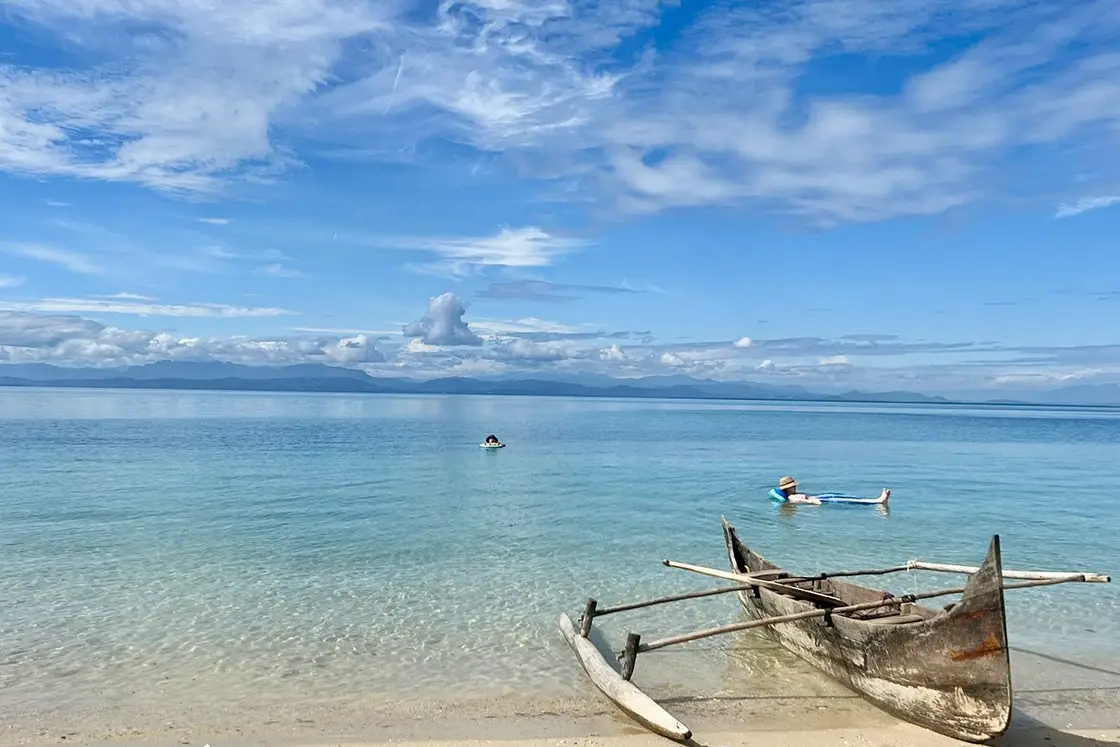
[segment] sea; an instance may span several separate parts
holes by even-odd
[[[576,619],[590,597],[603,606],[716,587],[725,582],[663,565],[664,558],[727,569],[720,520],[725,515],[748,544],[781,566],[808,573],[894,566],[913,559],[978,566],[998,534],[1006,569],[1120,572],[1120,409],[476,396],[420,396],[0,388],[0,715],[12,733],[58,719],[101,718],[102,729],[168,710],[197,716],[235,703],[298,706],[360,696],[404,702],[454,698],[594,698],[557,625],[561,611]],[[1120,691],[1120,580],[1111,584],[1075,584],[1007,592],[1018,702],[1048,703],[1052,717],[1084,693],[1106,714]],[[635,680],[657,697],[762,691],[807,692],[823,686],[752,632],[688,643],[696,658],[686,668],[670,651],[641,658]],[[620,649],[629,631],[649,639],[744,619],[731,594],[604,618],[595,625],[603,644]],[[766,492],[788,473],[808,492],[893,493],[888,506],[777,506]],[[904,572],[867,580],[896,594],[960,586],[964,575]],[[493,452],[478,447],[491,432],[508,445]]]

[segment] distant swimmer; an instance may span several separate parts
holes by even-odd
[[[798,482],[791,476],[783,476],[778,483],[778,487],[770,492],[772,497],[792,503],[820,505],[827,502],[877,504],[886,504],[890,497],[891,491],[885,487],[877,498],[863,498],[832,493],[816,495],[808,495],[798,491]]]

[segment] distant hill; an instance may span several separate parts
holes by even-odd
[[[966,401],[905,391],[821,393],[794,386],[782,386],[744,382],[720,382],[694,379],[686,376],[660,376],[623,380],[600,376],[541,378],[472,378],[450,377],[425,380],[371,377],[363,371],[315,363],[280,366],[255,366],[218,362],[159,361],[148,365],[99,369],[62,367],[46,364],[0,364],[0,386],[90,388],[314,392],[510,395],[634,398],[762,400],[791,401],[941,404]],[[1080,406],[1120,406],[1120,385],[1096,385],[1052,390],[1031,398],[1035,403]],[[970,401],[979,404],[1028,405],[1027,399],[1005,398],[997,400]]]
[[[255,366],[218,362],[162,361],[141,366],[105,368],[75,368],[41,364],[0,364],[0,385],[102,388],[285,391],[558,396],[657,398],[784,400],[946,402],[941,398],[903,392],[880,394],[850,393],[839,395],[815,393],[799,387],[704,381],[684,376],[658,376],[624,381],[603,376],[571,377],[567,380],[527,378],[519,379],[492,379],[449,377],[427,380],[371,377],[363,371],[319,364],[276,366]]]

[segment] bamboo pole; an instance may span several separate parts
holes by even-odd
[[[801,583],[838,577],[874,575],[880,575],[913,570],[923,570],[969,574],[979,571],[977,567],[943,564],[927,563],[915,560],[903,565],[881,569],[829,572],[812,575],[794,576],[776,581],[769,582],[771,588],[786,584]],[[1111,583],[1111,576],[1084,572],[1043,572],[1004,570],[1002,578],[1032,580],[1065,579],[1069,582],[1104,583]],[[704,567],[672,560],[664,560],[663,565],[726,580],[766,586],[766,582],[761,582],[752,574],[744,574]]]
[[[644,601],[639,601],[606,608],[593,610],[592,615],[596,617],[668,603],[740,591],[748,591],[754,588],[749,585],[741,585],[687,593]]]
[[[1108,575],[1084,572],[1052,572],[1003,570],[1003,577],[1014,579],[1041,580],[1081,576],[1083,581],[1089,583],[1110,583],[1112,578]],[[967,574],[976,573],[978,567],[950,564],[932,563],[918,560],[911,560],[904,569]]]
[[[668,646],[723,634],[784,623],[848,613],[888,606],[896,606],[921,600],[964,593],[966,587],[961,587],[907,595],[824,610],[815,610],[721,626],[674,636],[639,645],[638,653],[643,653]],[[1066,577],[1049,579],[1043,579],[1003,585],[1005,590],[1039,587],[1083,580],[1083,574],[1077,574]]]
[[[663,564],[669,567],[692,571],[700,574],[737,582],[752,587],[759,586],[795,595],[805,600],[834,605],[842,605],[843,601],[836,597],[818,592],[788,585],[782,581],[773,581],[760,578],[754,575],[729,572],[670,560],[664,560]]]

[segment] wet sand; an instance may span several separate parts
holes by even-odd
[[[169,705],[143,715],[131,706],[108,707],[87,713],[0,714],[0,745],[76,744],[97,747],[249,747],[412,746],[504,744],[537,747],[564,745],[571,747],[650,747],[673,744],[636,726],[604,700],[588,693],[573,697],[430,700],[419,702],[395,702],[371,698],[244,708],[233,704],[201,711]],[[694,730],[696,746],[813,747],[938,746],[964,744],[896,720],[854,696],[842,694],[820,697],[683,697],[662,699],[664,705]],[[1087,706],[1078,692],[1078,710],[1065,710],[1060,699],[1053,701],[1047,722],[1018,711],[1012,731],[993,744],[1003,747],[1090,747],[1120,744],[1120,710],[1116,710],[1116,692],[1105,691]]]

